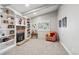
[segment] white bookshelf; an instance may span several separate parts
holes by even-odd
[[[10,14],[8,15],[9,14],[5,14],[4,10],[1,14],[0,12],[0,15],[3,15],[3,17],[0,17],[0,54],[4,53],[4,52],[13,47],[16,46],[15,33],[15,21],[16,20],[11,18],[14,17],[15,18],[15,16]],[[7,19],[7,17],[8,17],[8,18]]]
[[[17,27],[25,27],[25,31],[24,31],[24,40],[20,42],[18,42],[17,45],[20,45],[27,41],[31,38],[31,34],[29,35],[29,37],[26,36],[29,34],[27,33],[27,29],[29,29],[27,28],[29,26],[27,25],[27,18],[22,17],[25,19],[22,21],[21,24],[19,24],[19,20],[20,20],[19,18],[16,18],[16,29]],[[25,21],[25,24],[23,24],[24,22],[23,21]],[[17,31],[17,30],[16,30]],[[16,33],[17,33],[17,32]]]
[[[22,21],[22,24],[19,24],[18,21],[20,20],[18,18],[16,18],[16,15],[9,14],[8,17],[10,16],[10,17],[15,17],[13,21],[12,19],[9,18],[7,19],[6,17],[8,16],[4,12],[0,13],[0,15],[3,15],[3,17],[2,18],[0,17],[0,54],[4,53],[6,51],[17,45],[16,44],[19,44],[19,45],[22,44],[27,41],[31,38],[31,28],[30,27],[31,27],[31,24],[30,24],[30,27],[28,28],[28,24],[27,24],[27,18],[25,18],[25,24],[24,24],[24,20]],[[24,35],[26,35],[24,36],[26,38],[23,41],[21,41],[22,42],[16,43],[16,41],[17,39],[16,39],[16,33],[17,33],[16,28],[17,26],[25,27],[25,32],[24,32],[25,33]],[[8,40],[4,42],[2,41],[4,38],[9,38],[10,37],[10,40]],[[7,20],[8,22],[7,24],[3,23],[3,20]],[[14,30],[14,33],[13,34],[9,33],[11,30]],[[28,32],[27,29],[30,29],[30,33],[28,37]],[[10,25],[12,26],[13,25],[14,27],[12,27],[12,28],[8,27]],[[5,35],[2,35],[2,33],[5,33]],[[13,22],[13,24],[10,23]],[[13,36],[12,38],[11,36]],[[30,18],[29,18],[30,19]],[[30,21],[30,20],[29,20]]]

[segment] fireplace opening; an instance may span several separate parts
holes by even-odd
[[[25,26],[17,26],[16,29],[16,43],[23,41],[25,38]]]

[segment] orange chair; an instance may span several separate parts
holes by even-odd
[[[48,41],[52,41],[53,42],[57,41],[57,33],[55,32],[48,32],[46,35],[46,40]]]

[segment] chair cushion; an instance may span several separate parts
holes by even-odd
[[[50,37],[53,37],[55,34],[56,33],[50,33]]]

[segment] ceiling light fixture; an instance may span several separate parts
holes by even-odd
[[[32,14],[36,14],[38,13],[34,13]]]
[[[30,6],[30,4],[25,4],[26,7]]]

